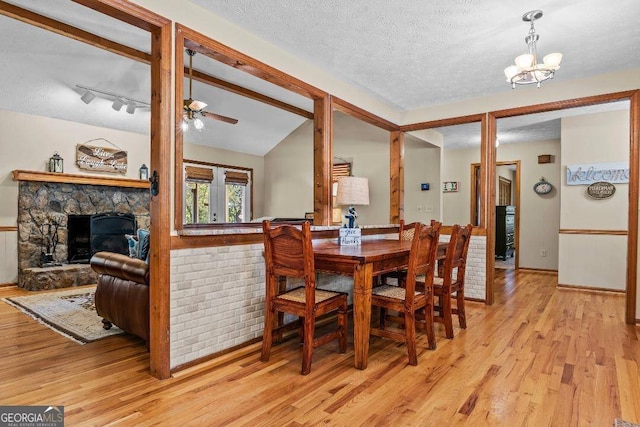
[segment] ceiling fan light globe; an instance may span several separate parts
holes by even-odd
[[[201,101],[195,100],[189,104],[189,109],[193,110],[194,111],[199,111],[203,109],[207,106],[207,104]]]
[[[198,118],[195,118],[193,122],[195,129],[199,131],[203,129],[204,128],[204,124],[202,120]]]
[[[189,123],[185,120],[183,120],[181,124],[181,128],[183,132],[187,132],[189,129]]]

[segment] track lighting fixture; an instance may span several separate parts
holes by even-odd
[[[84,91],[80,99],[85,103],[88,104],[93,101],[97,96],[107,100],[112,101],[112,108],[117,111],[121,111],[122,107],[126,104],[126,112],[130,114],[134,114],[137,108],[150,108],[150,104],[146,102],[133,99],[129,97],[110,92],[100,90],[79,85],[75,86]]]

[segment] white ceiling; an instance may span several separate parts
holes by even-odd
[[[524,40],[529,26],[520,19],[523,13],[533,9],[542,9],[545,15],[535,26],[541,38],[538,47],[541,55],[557,50],[565,55],[556,79],[565,81],[607,72],[640,67],[640,28],[635,19],[640,13],[640,0],[620,0],[614,4],[603,0],[546,0],[513,2],[501,0],[433,0],[394,2],[378,0],[325,1],[269,0],[190,0],[357,87],[400,111],[510,91],[501,70],[527,49]],[[74,85],[78,84],[149,101],[149,67],[0,15],[0,71],[4,81],[0,85],[0,108],[148,134],[149,113],[140,109],[133,115],[112,111],[110,101],[97,99],[88,106],[81,102]],[[236,126],[206,119],[206,131],[188,133],[187,141],[262,155],[304,122],[303,118],[194,81],[194,98],[208,102],[207,110],[239,119]],[[150,49],[148,33],[66,0],[9,0],[9,2],[146,52]],[[194,68],[311,111],[311,101],[197,54]],[[499,133],[514,128],[513,142],[535,138],[551,139],[548,135],[560,135],[557,116],[543,116],[541,125],[528,122],[499,122]],[[448,144],[457,144],[444,130]],[[515,90],[538,90],[534,88],[519,88]],[[458,141],[471,139],[463,135]]]

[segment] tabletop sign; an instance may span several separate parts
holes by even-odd
[[[342,246],[356,246],[361,245],[361,228],[343,228],[345,227],[339,229],[339,244]]]
[[[587,187],[586,191],[588,196],[594,199],[600,200],[609,198],[613,196],[615,192],[616,188],[612,183],[606,182],[595,182]]]
[[[127,170],[127,152],[119,149],[109,148],[79,144],[76,150],[76,163],[80,169],[104,172],[108,172],[126,174]]]

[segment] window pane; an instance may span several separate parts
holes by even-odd
[[[234,223],[245,222],[245,186],[236,184],[227,184],[225,187],[226,222]]]
[[[185,199],[185,224],[194,224],[194,197],[196,189],[196,184],[192,182],[186,182]]]
[[[197,211],[198,223],[210,223],[209,207],[210,201],[210,184],[206,183],[197,183]]]

